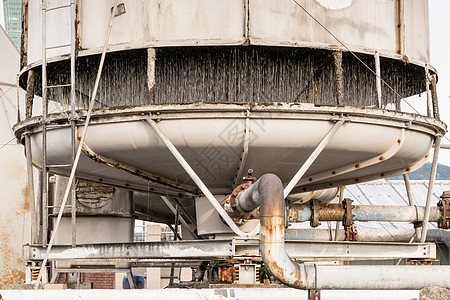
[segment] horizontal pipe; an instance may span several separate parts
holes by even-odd
[[[373,229],[358,228],[358,242],[408,242],[415,233],[415,229],[391,229],[387,230]],[[285,235],[285,240],[301,240],[324,241],[330,241],[330,233],[329,229],[287,229]],[[428,229],[427,238],[426,242],[439,242],[444,244],[448,247],[450,247],[450,231],[439,229]],[[337,234],[336,241],[345,241],[345,231],[341,229],[338,229]]]
[[[246,212],[250,212],[259,206],[260,206],[261,201],[258,190],[259,180],[256,182],[236,197],[236,204],[238,208]]]
[[[353,221],[379,221],[402,222],[419,222],[424,220],[425,208],[423,207],[409,206],[384,206],[362,205],[354,205],[352,209]],[[327,205],[318,205],[318,213],[319,221],[343,221],[345,211],[342,204],[329,204]],[[312,210],[309,204],[299,205],[290,206],[287,211],[288,221],[291,222],[302,222],[311,221],[312,215]],[[436,222],[440,219],[440,213],[438,207],[432,207],[431,210],[429,221]]]
[[[426,287],[437,286],[446,288],[450,288],[450,281],[448,277],[450,273],[450,266],[395,266],[391,265],[387,266],[330,266],[316,265],[314,277],[316,281],[314,285],[306,288],[323,289],[384,289],[421,289]]]

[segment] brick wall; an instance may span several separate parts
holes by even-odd
[[[82,273],[81,282],[92,282],[93,284],[93,289],[114,289],[115,274],[113,273]]]

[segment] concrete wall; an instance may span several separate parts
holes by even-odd
[[[25,264],[21,261],[22,245],[30,242],[30,230],[31,226],[30,219],[30,205],[29,201],[26,171],[26,162],[22,145],[6,145],[0,149],[0,252],[0,290],[4,284],[10,284],[21,283],[25,281]]]

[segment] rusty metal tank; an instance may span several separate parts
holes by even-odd
[[[252,168],[256,177],[269,172],[277,174],[286,185],[331,128],[341,119],[344,123],[293,190],[298,193],[377,179],[414,171],[425,163],[436,135],[445,133],[446,125],[432,117],[400,112],[400,98],[425,92],[425,70],[429,60],[428,1],[378,0],[283,0],[154,0],[145,2],[126,0],[119,5],[121,14],[114,18],[110,41],[93,114],[77,173],[79,178],[161,195],[184,196],[200,194],[196,186],[147,122],[150,118],[171,141],[214,194],[227,194],[238,184],[247,169]],[[76,74],[77,126],[81,130],[98,65],[113,1],[77,0],[77,44]],[[61,85],[70,79],[70,9],[55,9],[47,13],[46,35],[49,85]],[[48,146],[49,172],[66,175],[70,172],[71,148],[70,123],[68,119],[68,87],[49,90],[48,98],[60,110],[49,115]],[[27,90],[27,75],[30,70],[41,73],[41,9],[39,1],[29,1],[26,8],[25,41],[22,57],[21,86]],[[26,132],[31,134],[33,161],[36,166],[42,167],[42,119],[36,115],[16,125],[15,134],[21,140]],[[377,93],[377,78],[373,72],[379,54],[383,85]],[[48,1],[48,7],[62,7],[70,1]],[[38,79],[33,87],[39,96],[42,88]],[[152,174],[154,179],[149,181],[145,174]]]

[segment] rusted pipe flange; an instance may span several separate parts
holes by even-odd
[[[440,213],[440,217],[438,223],[438,228],[446,229],[450,229],[450,191],[444,191],[440,198],[441,198],[437,205],[439,207]]]
[[[234,220],[236,224],[241,225],[245,224],[248,220],[252,219],[256,219],[260,217],[259,210],[259,206],[250,212],[245,211],[241,209],[237,200],[240,194],[250,187],[257,179],[253,176],[253,169],[249,169],[247,176],[243,177],[243,181],[244,181],[241,185],[237,186],[229,196],[223,200],[221,204],[229,216]]]
[[[311,204],[311,217],[310,226],[313,227],[317,227],[321,224],[319,221],[319,214],[320,208],[319,201],[315,199],[314,199],[310,202]]]
[[[353,220],[354,215],[352,213],[353,206],[352,205],[353,200],[349,199],[345,198],[347,199],[343,199],[342,203],[344,208],[344,217],[342,222],[344,227],[345,233],[345,240],[348,241],[357,241],[358,236],[357,235],[357,230]]]

